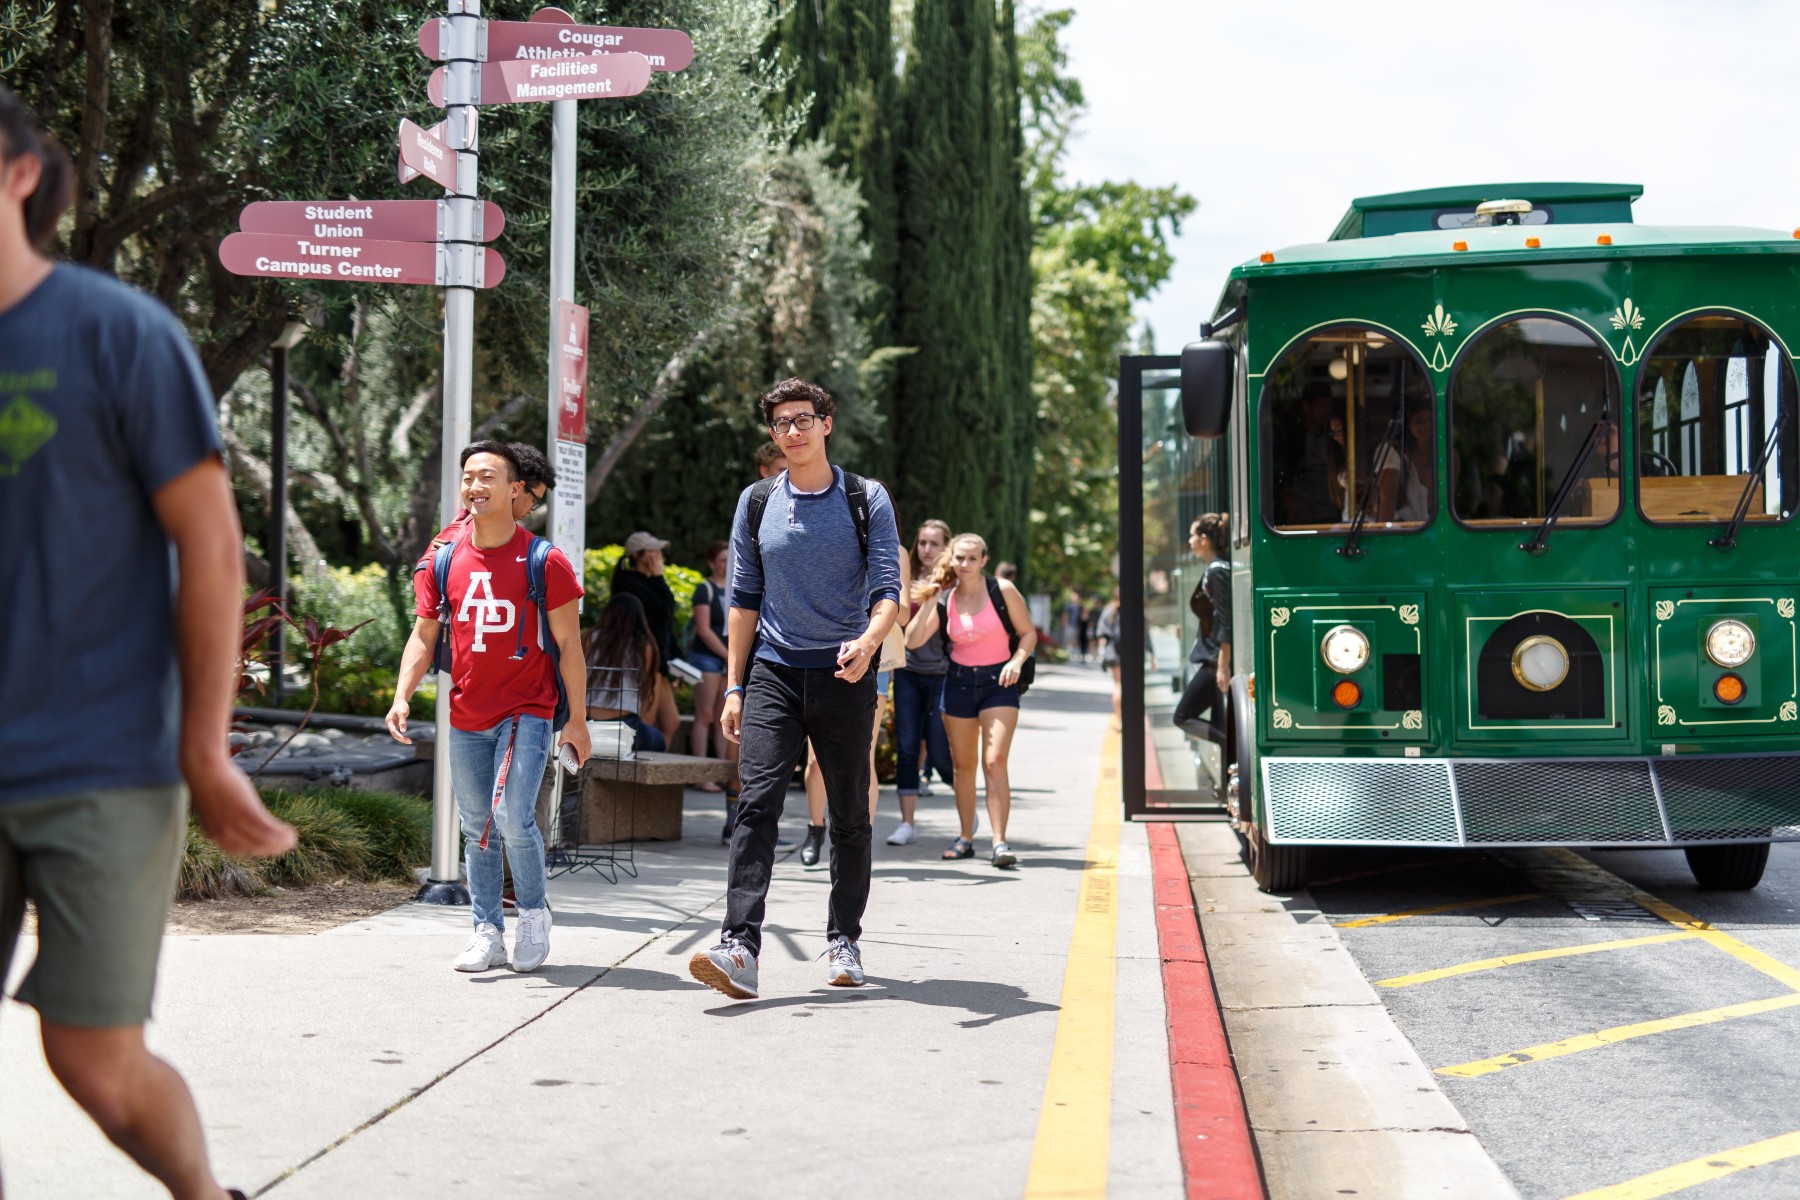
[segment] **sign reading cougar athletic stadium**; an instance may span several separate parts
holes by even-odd
[[[368,239],[433,243],[444,238],[447,211],[442,200],[352,201],[310,200],[306,201],[265,201],[249,204],[240,215],[240,228],[243,233],[289,235],[318,239]],[[501,234],[505,223],[503,212],[493,202],[482,202],[477,209],[477,233],[481,241],[492,241]]]
[[[679,71],[690,65],[695,55],[691,37],[677,29],[596,26],[560,23],[535,17],[531,22],[492,20],[485,23],[486,62],[495,63],[511,60],[536,60],[609,53],[636,52],[645,55],[653,71]],[[431,19],[421,26],[418,36],[419,49],[428,58],[439,61],[445,59],[443,19]]]
[[[309,279],[328,281],[431,285],[445,285],[448,281],[446,248],[442,243],[378,240],[317,239],[280,235],[239,232],[229,235],[220,246],[220,260],[227,270],[240,275]],[[498,252],[485,248],[476,261],[476,287],[493,287],[503,279],[506,267]]]
[[[480,67],[480,103],[484,105],[630,97],[643,92],[652,74],[648,59],[642,54],[631,52],[524,61],[490,62]],[[445,68],[439,66],[430,77],[427,91],[432,103],[443,106],[445,93]]]

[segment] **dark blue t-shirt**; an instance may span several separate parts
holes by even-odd
[[[219,449],[211,389],[185,331],[159,302],[93,270],[59,263],[39,286],[0,316],[0,753],[0,804],[106,787],[152,786],[178,782],[179,696],[174,629],[172,547],[152,509],[152,494]]]

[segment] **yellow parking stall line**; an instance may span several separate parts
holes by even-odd
[[[1756,1015],[1800,1005],[1800,992],[1655,1020],[1619,1026],[1593,1033],[1535,1046],[1471,1062],[1438,1068],[1435,1073],[1444,1076],[1472,1078],[1527,1064],[1564,1056],[1646,1036],[1706,1025],[1740,1017]]]
[[[1495,898],[1465,901],[1363,918],[1335,924],[1337,928],[1360,928],[1394,922],[1414,917],[1503,905],[1544,898],[1544,894],[1535,892],[1509,895]]]
[[[1119,734],[1109,732],[1105,737],[1091,825],[1050,1064],[1025,1191],[1027,1199],[1080,1197],[1103,1200],[1107,1193],[1112,1097],[1117,916],[1117,864],[1121,827]]]
[[[1800,1155],[1800,1131],[1777,1136],[1737,1148],[1687,1161],[1617,1184],[1584,1192],[1566,1200],[1652,1200],[1733,1174],[1739,1171],[1765,1165]]]
[[[1456,965],[1377,981],[1377,987],[1401,988],[1473,973],[1533,962],[1694,939],[1700,936],[1695,930],[1678,932],[1520,953],[1468,962]]]
[[[1638,892],[1630,896],[1633,902],[1676,927],[1691,931],[1698,937],[1756,970],[1800,992],[1800,970],[1776,959],[1719,930],[1707,923],[1649,894]]]

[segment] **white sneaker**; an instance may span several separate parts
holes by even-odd
[[[934,794],[928,779],[921,779],[917,795],[921,797],[930,797]]]
[[[894,846],[904,846],[913,844],[917,839],[916,831],[912,823],[900,822],[886,840],[886,844]]]
[[[506,964],[507,956],[501,930],[493,924],[485,922],[477,925],[464,951],[452,961],[454,969],[463,972],[478,972]]]
[[[521,909],[518,917],[511,966],[515,972],[530,972],[542,965],[547,958],[549,949],[549,936],[552,925],[551,910],[547,906],[534,909]]]

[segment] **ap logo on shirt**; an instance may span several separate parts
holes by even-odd
[[[473,651],[484,652],[486,648],[484,641],[486,635],[512,631],[516,613],[514,602],[494,597],[491,580],[492,572],[471,572],[470,586],[458,614],[458,622],[469,622],[474,613],[474,626]]]

